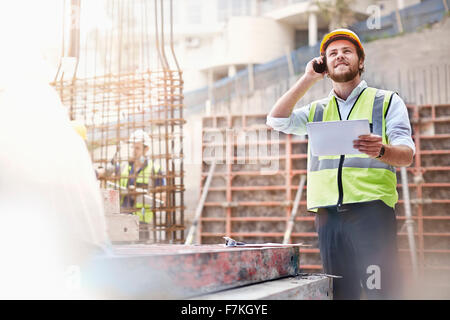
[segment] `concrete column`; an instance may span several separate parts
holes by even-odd
[[[252,93],[253,93],[254,89],[254,68],[253,64],[248,64],[247,69],[248,67],[248,72],[249,88],[249,92]]]
[[[234,65],[230,65],[228,68],[228,77],[232,77],[236,75],[237,71],[236,66]]]
[[[290,77],[293,77],[295,75],[294,70],[294,68],[291,54],[291,50],[287,45],[285,48],[285,54],[287,59],[289,74]]]
[[[213,78],[214,76],[213,71],[214,70],[210,69],[208,71],[208,102],[210,107],[212,100],[213,102],[213,86],[214,82]]]
[[[80,12],[81,4],[80,0],[71,0],[71,9],[70,32],[70,36],[69,49],[68,56],[73,57],[79,57],[80,45]]]
[[[311,12],[309,13],[308,22],[308,30],[309,46],[313,46],[317,44],[318,40],[318,28],[317,17],[316,13]]]
[[[399,32],[402,33],[404,32],[400,14],[399,11],[400,10],[402,9],[404,5],[403,1],[399,0],[397,2],[397,6],[395,11],[396,15],[397,23]]]
[[[259,5],[258,0],[252,0],[251,3],[250,17],[251,16],[257,16],[261,15],[258,13],[260,12],[259,9]]]

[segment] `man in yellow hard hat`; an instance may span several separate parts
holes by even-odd
[[[276,130],[289,134],[305,135],[307,122],[318,122],[367,119],[372,133],[359,136],[353,143],[354,152],[349,154],[326,156],[315,156],[308,150],[308,166],[307,209],[316,213],[316,226],[324,272],[342,277],[333,281],[334,299],[359,299],[362,287],[369,299],[381,299],[398,298],[399,277],[397,259],[397,232],[394,208],[398,199],[395,167],[408,166],[412,163],[415,147],[411,137],[411,128],[405,103],[395,92],[368,87],[360,75],[364,72],[365,53],[361,41],[353,31],[346,29],[337,29],[324,36],[320,46],[320,55],[307,63],[304,74],[276,103],[267,117],[267,124]],[[293,110],[296,104],[314,84],[323,79],[326,74],[331,80],[333,88],[328,96]]]

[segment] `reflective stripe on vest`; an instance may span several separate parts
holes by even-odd
[[[153,219],[153,212],[149,209],[151,209],[151,204],[147,201],[146,203],[143,195],[137,195],[135,198],[134,208],[139,209],[132,214],[138,215],[140,220],[147,223],[151,223]],[[159,171],[159,166],[155,165],[154,167],[152,161],[150,161],[145,168],[143,168],[136,177],[135,184],[145,184],[147,187],[149,184],[150,178],[153,168],[155,173]],[[121,172],[120,186],[128,189],[128,180],[129,174],[131,170],[131,165],[129,165]],[[125,194],[121,198],[121,204],[122,206],[125,196]],[[141,209],[144,208],[144,210]]]
[[[395,168],[365,154],[359,154],[335,156],[313,156],[308,145],[308,171],[307,204],[308,210],[317,211],[317,208],[376,200],[381,200],[393,208],[398,199]],[[371,126],[372,133],[382,137],[383,143],[387,144],[385,116],[393,94],[392,92],[371,88],[367,88],[360,93],[346,120],[368,119]],[[308,121],[333,121],[342,120],[335,97],[312,102]]]

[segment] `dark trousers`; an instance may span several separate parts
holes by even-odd
[[[334,299],[360,299],[363,288],[368,299],[401,299],[401,285],[397,253],[397,235],[396,218],[394,210],[381,201],[364,202],[345,206],[346,211],[338,211],[336,207],[326,208],[321,208],[316,215],[315,223],[319,238],[320,253],[325,273],[343,277],[338,279],[333,279]]]

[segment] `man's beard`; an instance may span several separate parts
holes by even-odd
[[[359,73],[359,70],[357,66],[356,67],[352,66],[349,63],[348,68],[349,66],[348,70],[342,73],[335,73],[333,68],[333,72],[328,72],[328,76],[334,81],[339,83],[346,82],[353,80]]]

